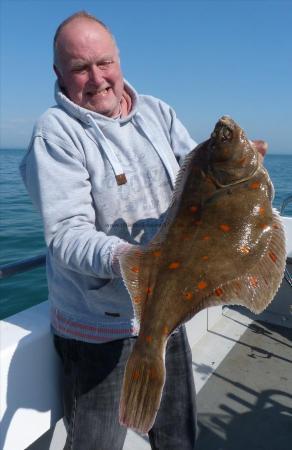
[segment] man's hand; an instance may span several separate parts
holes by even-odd
[[[251,143],[258,151],[262,156],[263,159],[265,157],[268,147],[268,143],[266,141],[260,140],[252,140]]]
[[[124,242],[119,244],[114,248],[112,256],[112,268],[113,272],[116,277],[122,277],[121,273],[120,262],[119,260],[120,256],[128,252],[133,246],[133,244],[129,244],[128,242]]]

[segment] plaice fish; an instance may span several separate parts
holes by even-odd
[[[152,426],[159,407],[165,379],[165,349],[168,337],[178,325],[188,320],[201,310],[212,305],[240,304],[257,313],[263,311],[273,298],[280,285],[283,275],[286,261],[284,232],[278,212],[272,209],[273,187],[266,170],[262,164],[262,157],[245,135],[243,131],[231,118],[224,116],[217,123],[209,139],[201,144],[187,156],[178,176],[172,201],[163,224],[151,243],[143,247],[137,246],[121,257],[121,268],[124,281],[129,291],[137,317],[140,322],[140,333],[126,365],[120,403],[120,422],[145,434]]]

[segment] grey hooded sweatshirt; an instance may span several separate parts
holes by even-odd
[[[87,110],[71,102],[60,89],[57,82],[55,96],[57,105],[48,109],[36,123],[28,150],[21,164],[20,169],[26,187],[43,220],[45,239],[47,247],[47,275],[53,332],[64,337],[90,342],[105,342],[137,335],[139,331],[130,298],[121,278],[116,276],[112,267],[113,252],[117,245],[126,241],[132,244],[147,244],[155,234],[169,205],[176,176],[179,167],[174,154],[183,156],[193,149],[196,145],[171,108],[162,101],[150,96],[138,95],[126,81],[125,88],[132,98],[132,110],[127,117],[115,119]],[[118,184],[121,179],[127,183]]]

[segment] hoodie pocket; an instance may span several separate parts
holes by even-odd
[[[106,282],[101,288],[87,290],[86,295],[86,300],[89,311],[95,314],[102,315],[105,320],[113,318],[128,318],[133,316],[133,310],[129,294],[128,293],[121,278],[116,278]]]

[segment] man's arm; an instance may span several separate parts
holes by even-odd
[[[112,266],[114,250],[125,241],[115,236],[108,236],[103,232],[96,229],[96,223],[95,210],[92,203],[91,188],[89,175],[80,157],[67,149],[42,138],[38,136],[33,139],[28,153],[20,169],[27,189],[34,203],[40,212],[43,220],[46,243],[51,253],[58,263],[72,270],[89,275],[104,278],[111,278],[118,275],[117,271]]]

